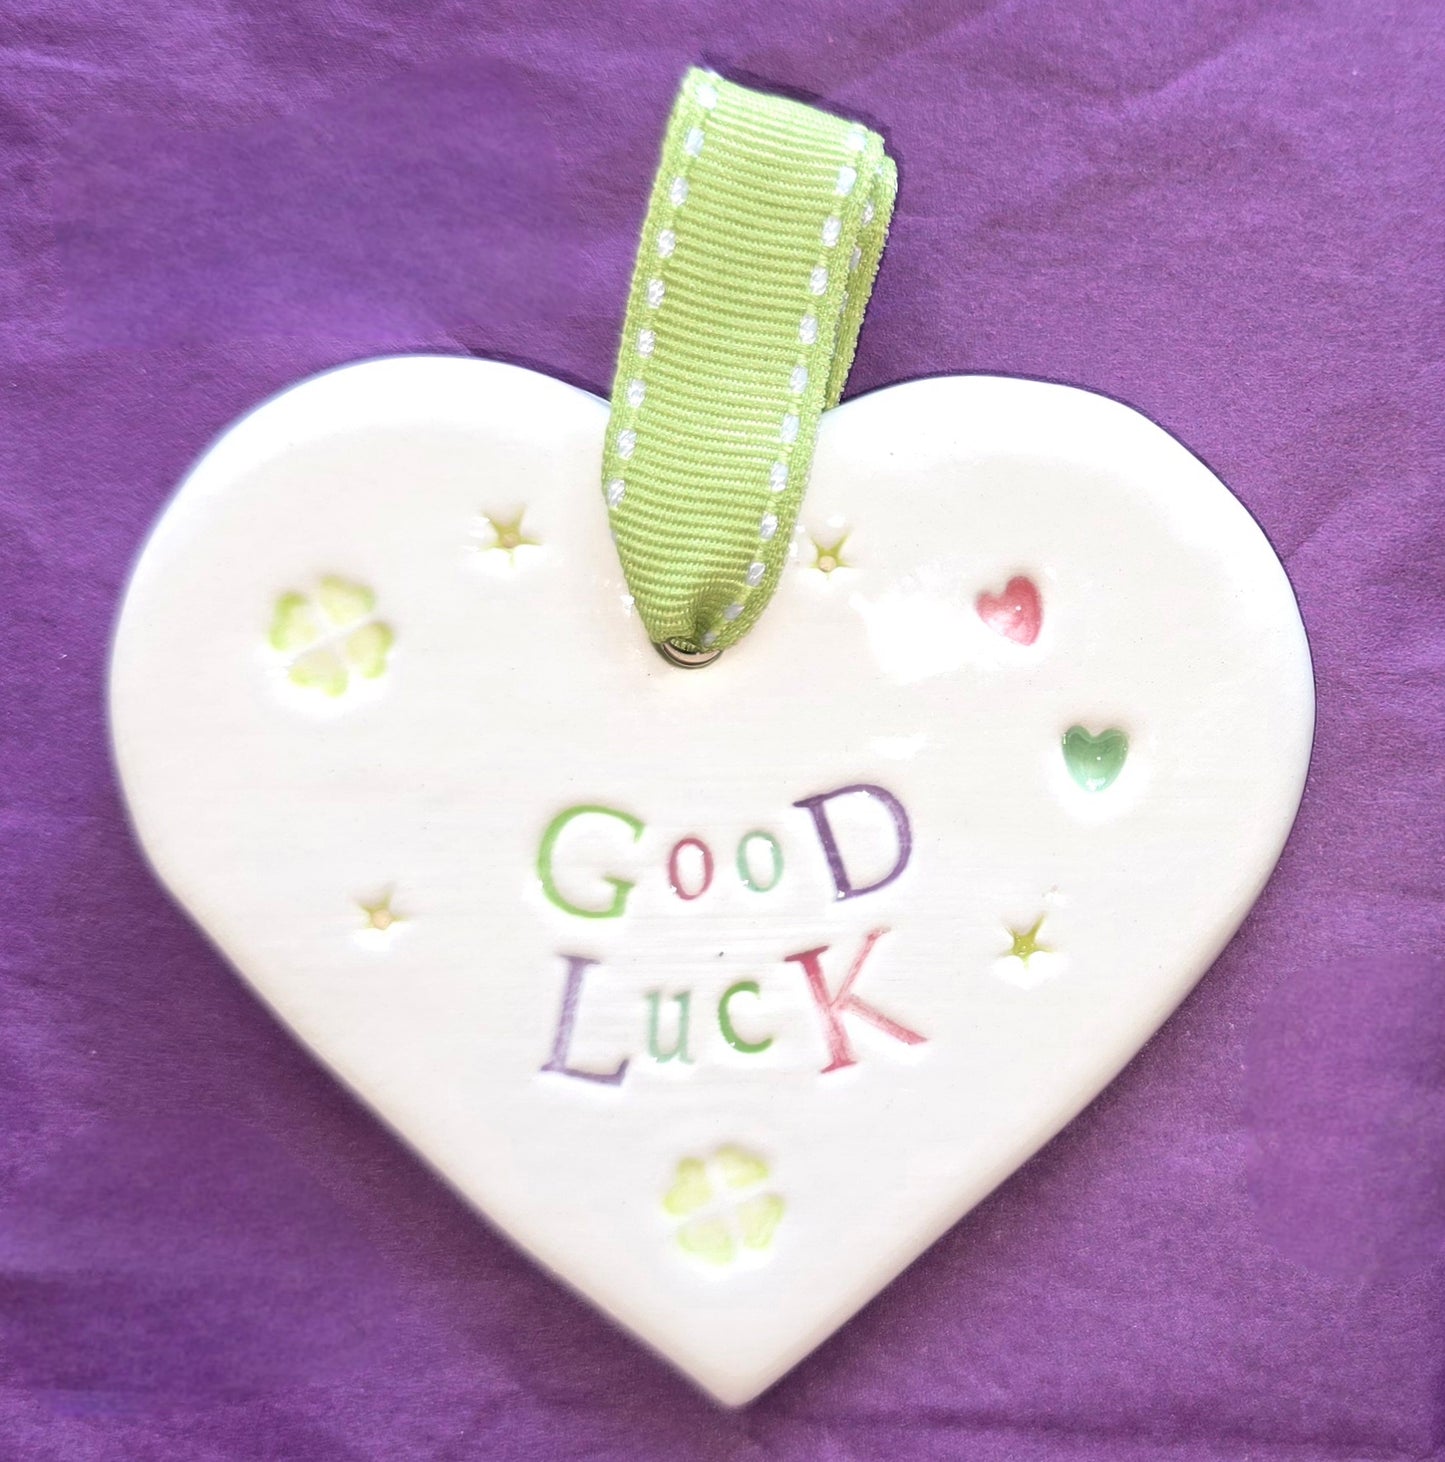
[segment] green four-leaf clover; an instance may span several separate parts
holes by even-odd
[[[374,595],[368,588],[331,575],[322,579],[314,597],[294,592],[285,593],[276,601],[268,641],[276,651],[291,658],[287,676],[295,685],[338,697],[346,691],[352,673],[371,680],[383,675],[394,637],[389,626],[374,618]]]
[[[731,1264],[747,1251],[758,1253],[770,1247],[786,1206],[777,1193],[759,1191],[769,1182],[769,1168],[763,1159],[734,1146],[722,1147],[710,1159],[684,1158],[678,1163],[673,1183],[663,1200],[663,1208],[671,1217],[683,1220],[674,1237],[680,1249],[703,1262],[720,1267]]]

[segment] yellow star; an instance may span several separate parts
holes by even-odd
[[[1034,954],[1051,952],[1050,948],[1037,943],[1037,936],[1045,917],[1041,915],[1031,928],[1024,932],[1008,928],[1012,941],[1012,946],[1007,955],[1018,958],[1027,966],[1028,961]]]
[[[484,545],[484,549],[503,551],[514,561],[517,549],[526,546],[538,546],[538,541],[527,536],[523,530],[524,508],[509,519],[488,514],[483,515],[494,536],[492,543]]]
[[[824,544],[816,538],[811,539],[815,552],[815,559],[813,567],[826,574],[830,574],[840,568],[851,567],[842,557],[842,550],[849,535],[845,533],[831,544]]]
[[[386,932],[395,925],[403,921],[403,916],[395,912],[391,907],[392,891],[388,890],[373,902],[359,901],[359,906],[366,916],[365,929]]]

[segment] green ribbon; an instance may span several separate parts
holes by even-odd
[[[735,85],[696,68],[685,77],[669,122],[632,281],[605,445],[603,485],[614,536],[632,596],[650,639],[689,652],[726,648],[751,628],[778,585],[808,477],[821,412],[839,401],[883,250],[896,190],[896,170],[876,132],[811,107]]]

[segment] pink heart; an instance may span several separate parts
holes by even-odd
[[[977,612],[984,623],[997,632],[1023,645],[1032,645],[1039,634],[1042,617],[1042,602],[1035,584],[1027,577],[1015,576],[1008,581],[1001,594],[980,593],[976,601]]]

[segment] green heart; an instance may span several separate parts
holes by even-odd
[[[1108,729],[1096,735],[1076,724],[1065,733],[1062,744],[1066,765],[1075,782],[1086,791],[1097,792],[1105,790],[1115,781],[1123,767],[1128,751],[1128,738],[1124,732],[1116,728]]]

